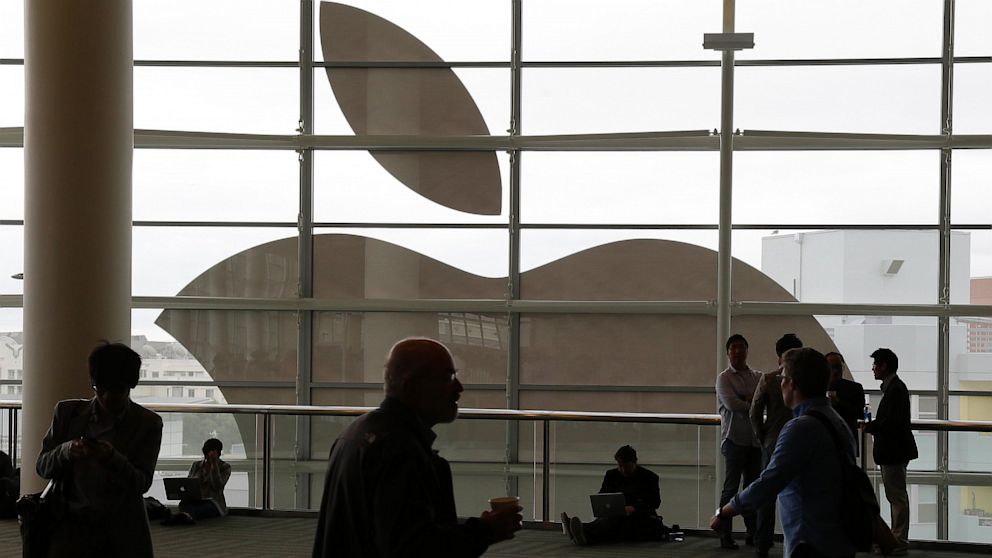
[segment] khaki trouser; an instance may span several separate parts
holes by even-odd
[[[908,547],[908,534],[910,523],[909,499],[907,489],[907,463],[902,464],[880,465],[882,479],[886,497],[890,504],[891,514],[891,528],[893,536],[897,539],[901,547]]]

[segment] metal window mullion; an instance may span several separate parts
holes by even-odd
[[[951,211],[952,179],[951,174],[952,148],[948,146],[941,149],[940,166],[939,223],[939,261],[938,294],[940,304],[950,305],[951,299]],[[955,0],[944,0],[943,13],[943,29],[941,89],[941,114],[940,118],[941,134],[948,138],[952,137],[953,104],[954,26]],[[950,317],[945,315],[938,318],[938,338],[937,412],[938,420],[947,420],[949,415],[950,365]],[[937,539],[947,541],[949,530],[949,487],[946,479],[949,472],[949,448],[948,433],[940,430],[937,434],[937,466],[943,480],[937,485]]]
[[[298,297],[308,299],[313,297],[313,235],[314,225],[313,190],[313,148],[303,148],[298,151],[300,175],[299,185],[298,252],[299,280]],[[302,136],[312,135],[314,110],[313,83],[314,6],[312,0],[300,0],[300,32],[299,55],[300,77],[299,90],[300,113],[298,133]],[[314,310],[305,308],[298,311],[298,354],[296,395],[297,405],[308,405],[312,404],[313,332]],[[311,430],[309,417],[301,416],[295,419],[295,443],[294,452],[297,463],[309,461],[311,453]],[[295,491],[297,508],[306,509],[310,508],[310,473],[297,473]]]
[[[509,179],[508,226],[509,241],[508,258],[508,280],[506,296],[509,301],[517,300],[520,296],[520,149],[509,150],[510,175]],[[520,64],[521,55],[522,0],[512,0],[510,4],[511,13],[510,92],[510,119],[508,133],[511,138],[520,136],[521,69]],[[506,391],[507,408],[520,409],[520,314],[512,311],[508,316],[509,330]],[[519,463],[520,424],[516,421],[509,421],[506,430],[506,494],[520,494],[518,476],[509,474],[509,469]]]

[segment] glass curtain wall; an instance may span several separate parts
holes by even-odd
[[[702,48],[702,34],[721,31],[724,2],[528,0],[220,1],[134,4],[135,94],[133,344],[146,361],[138,397],[148,401],[376,405],[380,400],[382,358],[393,341],[411,334],[435,337],[452,347],[465,386],[464,407],[714,413],[713,383],[724,359],[715,335],[720,204],[732,206],[732,330],[750,338],[752,367],[775,368],[774,340],[794,331],[812,347],[843,352],[852,375],[879,401],[868,355],[882,345],[898,352],[917,418],[990,420],[992,366],[992,240],[989,215],[992,126],[984,102],[992,88],[992,45],[985,30],[992,14],[983,0],[736,2],[736,30],[755,33],[755,48],[736,53],[733,196],[720,200],[720,56]],[[644,464],[659,471],[667,497],[702,522],[711,507],[718,456],[715,429],[610,424],[552,429],[551,512],[588,513],[574,495],[594,491],[617,446],[636,442]],[[0,0],[0,397],[19,398],[20,366],[23,221],[23,7],[20,0]],[[992,488],[967,472],[982,470],[991,455],[964,438],[919,434],[922,458],[911,465],[922,476],[911,494],[914,537],[991,543]],[[487,421],[466,421],[443,428],[439,443],[453,460],[463,514],[497,491],[519,492],[539,519],[543,486],[532,465],[544,449],[541,429]],[[274,506],[303,509],[317,507],[326,450],[347,420],[276,420]],[[177,418],[167,455],[181,471],[206,434],[224,435],[232,457],[245,460],[237,505],[257,505],[257,425],[253,417]],[[927,485],[933,471],[950,474],[950,484]]]

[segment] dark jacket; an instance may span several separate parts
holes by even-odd
[[[626,504],[635,508],[635,513],[645,515],[657,515],[656,511],[660,506],[659,476],[644,467],[638,466],[630,477],[624,477],[616,468],[607,470],[599,493],[624,493]]]
[[[492,540],[492,533],[484,523],[473,517],[460,526],[457,522],[451,472],[448,463],[430,448],[436,435],[403,402],[387,397],[380,407],[356,420],[335,442],[331,450],[313,553],[314,557],[386,558],[393,557],[474,558],[484,553]]]
[[[832,402],[832,406],[841,417],[851,430],[852,434],[858,439],[858,427],[857,420],[864,418],[864,411],[865,399],[862,384],[842,378],[841,378],[830,388],[836,392],[837,397],[837,401]]]
[[[918,457],[916,442],[911,430],[910,399],[906,385],[896,374],[885,389],[873,421],[866,425],[865,430],[874,437],[873,457],[876,464],[883,465],[905,464]]]
[[[162,420],[157,414],[131,401],[125,414],[115,427],[112,437],[107,439],[114,447],[114,452],[106,467],[110,468],[107,478],[106,494],[108,509],[104,524],[113,526],[114,536],[110,538],[117,555],[139,557],[154,555],[143,495],[151,484],[159,452],[162,433]],[[62,450],[62,444],[82,436],[95,412],[95,399],[85,400],[65,400],[57,403],[52,424],[44,438],[42,449],[36,464],[37,473],[44,478],[58,480],[62,485],[61,493],[67,500],[66,505],[72,506],[73,463],[66,458]]]

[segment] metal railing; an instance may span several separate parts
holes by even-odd
[[[540,422],[543,434],[541,459],[542,497],[541,521],[550,522],[551,425],[555,422],[633,423],[702,426],[720,426],[720,416],[715,414],[688,414],[566,411],[491,409],[460,409],[459,420],[496,420]],[[371,411],[375,407],[335,406],[266,405],[252,404],[236,405],[214,404],[161,404],[142,404],[153,411],[164,413],[211,413],[251,415],[261,416],[262,511],[271,510],[272,442],[272,416],[356,417]],[[992,433],[992,421],[914,420],[911,427],[916,431]],[[16,462],[18,452],[17,435],[18,412],[22,407],[21,401],[0,401],[0,409],[8,412],[7,429],[7,450]],[[866,467],[866,452],[861,451],[862,467]],[[860,447],[865,448],[865,436],[862,432]]]

